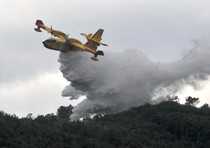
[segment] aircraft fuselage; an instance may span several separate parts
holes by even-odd
[[[82,44],[81,43],[81,42],[75,39],[71,38],[70,38],[65,42],[58,40],[54,38],[49,38],[51,39],[47,39],[42,42],[44,46],[45,47],[52,50],[55,50],[63,52],[74,51],[78,51],[82,50],[76,47],[71,44],[72,43],[74,42]]]

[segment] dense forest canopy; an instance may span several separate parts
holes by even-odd
[[[86,119],[82,121],[70,121],[68,117],[71,114],[72,106],[68,106],[66,107],[62,106],[57,110],[57,114],[50,114],[37,116],[36,118],[32,118],[30,113],[27,117],[19,118],[14,115],[10,115],[0,111],[0,147],[3,148],[178,148],[210,148],[210,107],[206,104],[199,108],[194,107],[189,100],[193,100],[191,97],[185,105],[181,105],[175,101],[166,101],[155,105],[147,104],[119,113],[102,116],[98,115],[91,119]]]

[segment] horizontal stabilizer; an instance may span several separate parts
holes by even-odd
[[[103,43],[99,43],[104,46],[108,46],[108,44]]]

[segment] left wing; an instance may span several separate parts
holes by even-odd
[[[36,26],[35,31],[39,32],[43,31],[41,29],[45,30],[46,31],[54,36],[63,40],[66,40],[67,36],[66,34],[60,31],[52,29],[52,27],[49,27],[44,24],[42,20],[37,20],[35,24]]]
[[[87,51],[93,53],[91,54],[95,54],[97,52],[95,50],[88,47],[82,44],[74,42],[75,43],[71,43],[73,46],[78,48],[82,50],[83,51]]]

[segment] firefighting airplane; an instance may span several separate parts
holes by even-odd
[[[104,55],[103,51],[99,50],[97,50],[97,47],[101,45],[105,46],[109,46],[108,45],[101,42],[102,38],[101,39],[104,30],[103,29],[99,29],[95,34],[89,34],[81,33],[81,35],[85,37],[87,40],[88,41],[84,44],[82,43],[78,40],[73,38],[68,38],[70,37],[66,34],[60,31],[52,29],[52,27],[49,27],[44,24],[42,20],[37,20],[35,24],[36,26],[35,31],[39,32],[43,32],[41,31],[44,30],[49,33],[55,37],[43,41],[43,45],[47,48],[49,49],[56,50],[63,52],[76,51],[84,51],[92,53],[94,56],[90,58],[95,61],[98,61],[98,56],[104,56]]]

